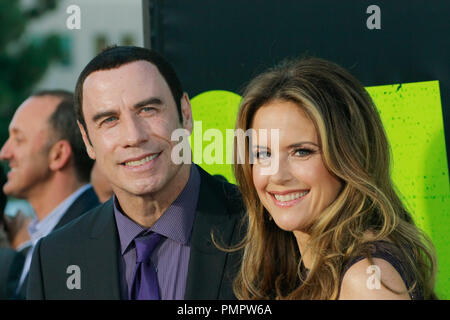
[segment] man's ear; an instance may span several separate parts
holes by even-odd
[[[61,169],[65,167],[70,160],[72,154],[72,150],[70,144],[67,140],[59,140],[51,147],[49,153],[48,152],[49,167],[51,170],[56,171]]]
[[[182,122],[183,127],[191,133],[192,133],[193,127],[193,123],[191,105],[189,98],[187,94],[188,93],[184,93],[181,99],[181,110],[183,118],[183,124]]]
[[[77,120],[77,123],[83,139],[84,145],[85,143],[86,150],[88,154],[91,159],[96,160],[95,152],[94,151],[91,143],[87,135],[87,133],[85,130],[84,126]]]

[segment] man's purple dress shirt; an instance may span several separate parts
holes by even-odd
[[[166,300],[179,300],[184,299],[190,252],[192,228],[198,200],[200,185],[200,176],[195,164],[192,164],[189,179],[185,187],[176,199],[151,228],[147,229],[134,222],[123,213],[116,197],[114,195],[114,212],[120,240],[121,252],[119,267],[122,299],[129,299],[128,293],[132,283],[133,272],[136,264],[136,252],[133,240],[138,236],[146,234],[151,231],[161,234],[163,238],[152,253],[151,260],[156,267],[161,299]]]

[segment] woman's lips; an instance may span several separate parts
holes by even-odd
[[[303,191],[285,192],[278,192],[276,193],[268,192],[272,199],[275,204],[279,207],[291,207],[295,205],[302,200],[303,200],[303,198],[309,194],[309,190],[301,190]]]

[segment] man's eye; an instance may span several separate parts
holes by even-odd
[[[117,120],[117,117],[111,116],[113,117],[109,117],[103,120],[101,124],[108,124],[112,123]]]
[[[144,107],[139,111],[146,113],[148,113],[153,111],[156,109],[153,107]]]

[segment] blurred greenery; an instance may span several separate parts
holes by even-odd
[[[33,91],[36,84],[42,79],[51,63],[62,61],[64,57],[60,36],[56,34],[41,35],[37,38],[26,37],[27,26],[31,21],[42,18],[46,14],[57,7],[58,0],[35,0],[30,7],[23,7],[20,0],[0,0],[0,146],[4,143],[8,136],[8,125],[16,109]]]

